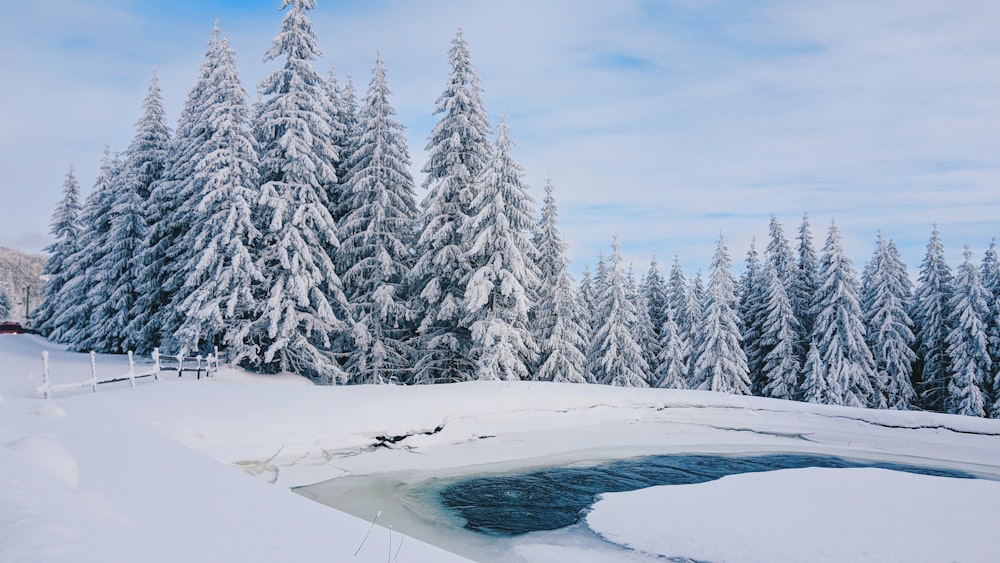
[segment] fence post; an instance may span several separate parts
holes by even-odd
[[[160,359],[159,348],[157,347],[152,351],[152,356],[154,363],[154,380],[159,381],[160,365]]]
[[[178,370],[178,378],[182,377],[183,371],[183,361],[186,351],[183,347],[177,356],[178,367],[177,372]]]
[[[50,398],[49,367],[49,353],[46,351],[42,351],[42,370],[43,392],[45,400]]]
[[[219,371],[220,363],[220,355],[218,346],[214,346],[214,351],[215,371],[216,373]]]
[[[131,389],[135,387],[135,375],[134,364],[133,351],[130,350],[127,352],[129,364],[129,373],[128,375]]]
[[[97,392],[97,380],[96,357],[96,353],[93,351],[90,352],[91,367],[91,371],[92,375],[91,384],[93,392]]]

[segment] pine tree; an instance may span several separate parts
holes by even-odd
[[[701,319],[704,313],[706,298],[705,290],[701,272],[699,270],[689,284],[684,306],[683,313],[680,317],[684,322],[678,322],[679,328],[687,327],[686,333],[682,332],[682,338],[686,338],[689,344],[690,355],[687,362],[690,370],[688,375],[689,385],[694,389],[696,378],[696,370],[699,351],[700,333],[700,327]]]
[[[546,179],[545,194],[539,227],[536,232],[535,244],[539,257],[537,262],[540,274],[539,299],[535,309],[536,339],[540,348],[541,365],[535,376],[536,380],[581,383],[587,383],[585,350],[589,331],[583,325],[580,307],[572,287],[572,279],[568,271],[568,261],[565,256],[566,247],[557,225],[557,211],[551,179]]]
[[[608,286],[609,281],[608,263],[602,252],[599,252],[595,268],[594,283],[594,288],[596,295],[603,296]],[[599,302],[602,298],[600,296],[598,300]]]
[[[186,295],[185,282],[198,257],[184,239],[196,225],[196,209],[204,194],[205,174],[195,174],[206,154],[213,128],[208,122],[209,114],[218,93],[219,66],[223,60],[220,25],[216,22],[198,78],[188,95],[174,135],[170,140],[162,177],[152,185],[150,195],[145,205],[145,215],[148,226],[146,244],[139,258],[139,296],[129,330],[139,334],[140,352],[147,352],[157,345],[173,351],[180,347],[171,337],[184,321],[185,311],[179,310],[178,305]]]
[[[105,247],[110,225],[110,210],[112,203],[113,184],[122,167],[119,160],[113,157],[106,145],[100,169],[93,189],[86,199],[80,215],[81,232],[76,250],[67,261],[66,282],[53,300],[56,305],[54,318],[51,322],[52,330],[48,335],[51,340],[68,345],[75,350],[84,350],[83,341],[91,332],[95,318],[93,303],[88,297],[89,290],[97,284],[102,273],[94,266],[101,255],[101,249]]]
[[[465,282],[462,323],[470,329],[472,340],[470,356],[475,363],[475,378],[479,380],[514,380],[531,378],[531,368],[537,360],[538,347],[529,328],[529,313],[533,305],[531,297],[539,282],[539,271],[534,261],[537,251],[531,238],[534,228],[532,203],[523,176],[523,169],[513,159],[510,152],[513,145],[506,122],[502,117],[499,127],[494,157],[482,176],[480,187],[471,206],[472,215],[461,235],[468,243],[467,259],[472,269]]]
[[[145,354],[159,344],[157,313],[168,298],[170,288],[166,287],[172,261],[166,255],[175,244],[174,234],[182,231],[182,225],[175,230],[171,223],[172,213],[181,199],[174,192],[175,184],[169,183],[162,187],[172,161],[187,161],[170,136],[157,75],[154,71],[142,118],[136,125],[137,133],[125,154],[123,174],[121,180],[130,184],[120,193],[135,192],[134,200],[130,205],[138,205],[141,213],[141,223],[132,226],[143,238],[132,247],[138,253],[130,258],[128,291],[135,293],[121,303],[130,305],[131,310],[120,312],[117,322],[124,323],[115,339],[128,341],[127,346]]]
[[[476,70],[470,61],[468,46],[459,28],[449,51],[451,70],[447,86],[437,101],[436,114],[444,114],[432,132],[427,146],[428,158],[423,170],[427,175],[424,185],[429,191],[424,201],[420,221],[422,228],[417,244],[418,260],[411,273],[411,282],[417,297],[415,307],[421,317],[415,346],[417,353],[413,383],[425,383],[461,381],[473,376],[474,366],[470,357],[471,337],[468,328],[461,323],[465,284],[473,268],[466,258],[467,241],[462,236],[470,219],[472,203],[476,196],[478,179],[488,165],[492,151],[489,140],[489,124],[483,104]]]
[[[763,311],[765,295],[763,293],[764,278],[754,240],[747,254],[745,269],[739,281],[738,296],[739,316],[742,321],[742,346],[747,358],[747,365],[752,383],[751,388],[755,393],[760,394],[766,382],[762,376],[765,352],[761,347],[760,341],[763,330],[764,315]]]
[[[174,268],[185,283],[171,295],[170,311],[178,318],[168,325],[174,330],[173,339],[189,350],[206,349],[217,344],[227,349],[229,362],[234,365],[247,361],[254,364],[258,359],[257,349],[249,340],[250,329],[261,309],[253,290],[265,282],[257,264],[255,247],[262,234],[254,223],[256,203],[260,196],[256,142],[249,128],[248,96],[240,82],[234,53],[227,39],[219,36],[217,27],[203,68],[204,90],[200,96],[191,95],[192,114],[201,105],[201,142],[192,153],[197,164],[191,174],[182,184],[190,195],[180,208],[191,215],[175,223],[190,225],[178,238],[180,247],[169,254],[179,254],[181,263]],[[206,103],[197,102],[196,98],[204,98]]]
[[[964,262],[957,270],[954,282],[954,292],[949,303],[951,314],[951,330],[946,339],[948,347],[947,354],[950,359],[951,375],[948,382],[948,395],[946,401],[947,412],[970,416],[986,416],[986,397],[983,389],[991,370],[991,359],[989,355],[985,319],[989,316],[988,295],[979,278],[979,273],[972,261],[972,252],[966,244],[964,255]]]
[[[685,276],[678,257],[675,254],[669,276],[666,283],[667,299],[669,306],[672,310],[681,335],[685,335],[688,331],[688,327],[684,325],[682,317],[687,305],[689,284]]]
[[[918,279],[918,285],[914,298],[911,316],[915,326],[917,361],[914,365],[914,380],[918,382],[922,407],[938,411],[944,410],[948,389],[948,375],[951,369],[946,340],[952,328],[950,322],[952,315],[950,307],[953,291],[951,270],[945,261],[944,250],[935,224],[931,235]]]
[[[724,238],[720,235],[712,263],[712,271],[706,293],[705,305],[698,329],[697,356],[693,388],[742,395],[750,395],[750,382],[746,356],[741,346],[740,321],[737,310],[736,282],[730,270],[730,259]]]
[[[636,314],[635,321],[630,328],[634,339],[641,351],[648,368],[645,374],[647,381],[651,387],[655,382],[655,375],[658,365],[658,357],[660,353],[660,345],[658,336],[650,316],[650,308],[644,294],[636,285],[631,265],[626,271],[626,287],[627,297],[635,306]]]
[[[50,225],[50,232],[55,240],[47,249],[49,256],[43,269],[43,275],[47,276],[45,284],[45,301],[34,313],[34,323],[37,330],[43,334],[52,333],[54,317],[61,305],[58,301],[58,297],[69,279],[70,258],[77,250],[82,229],[80,221],[81,208],[80,199],[80,187],[71,165],[66,175],[62,198],[55,208]],[[0,317],[5,317],[9,311],[10,307],[9,301],[6,309]]]
[[[314,7],[314,0],[282,0],[281,9],[287,8],[282,27],[264,61],[286,58],[283,67],[273,72],[260,83],[259,92],[263,99],[259,104],[256,117],[256,135],[260,148],[261,202],[264,217],[259,268],[267,281],[261,292],[262,314],[250,337],[263,351],[260,368],[266,371],[289,371],[306,374],[323,383],[344,379],[344,375],[334,354],[334,348],[347,346],[341,342],[348,337],[348,306],[331,257],[339,246],[336,225],[329,211],[325,187],[336,179],[334,165],[339,157],[330,142],[330,132],[323,101],[323,81],[310,62],[320,56],[315,34],[306,12]]]
[[[658,263],[654,254],[650,262],[649,269],[646,274],[641,285],[641,291],[647,303],[650,317],[657,339],[660,337],[660,331],[666,320],[666,312],[668,305],[669,297],[666,283],[659,270]]]
[[[346,211],[340,208],[344,205],[343,199],[346,188],[346,179],[349,169],[349,162],[358,142],[357,107],[353,100],[348,100],[338,81],[335,69],[331,68],[324,86],[327,95],[324,99],[325,113],[327,117],[329,130],[329,142],[336,152],[338,157],[334,164],[334,180],[328,180],[324,190],[330,214],[338,223]],[[350,95],[354,95],[353,88]]]
[[[379,383],[407,380],[410,354],[408,345],[411,317],[403,281],[414,261],[413,246],[417,210],[414,183],[409,171],[410,160],[402,126],[395,118],[395,111],[389,101],[390,91],[383,62],[378,54],[360,118],[361,135],[348,163],[342,209],[345,213],[341,223],[343,241],[338,254],[338,266],[348,299],[353,307],[354,317],[365,334],[349,354],[348,369],[355,382]]]
[[[688,302],[689,284],[685,276],[678,257],[675,254],[669,276],[666,281],[667,299],[668,305],[672,312],[677,329],[680,348],[685,351],[684,362],[688,370],[685,374],[685,380],[691,376],[692,362],[692,341],[691,337],[692,331],[691,321],[700,318],[700,305],[697,311],[688,312]],[[663,341],[661,332],[661,346]]]
[[[818,404],[839,404],[844,396],[840,386],[840,381],[834,378],[821,357],[817,341],[812,340],[807,348],[806,361],[803,370],[804,376],[802,386],[802,401]]]
[[[850,259],[844,255],[840,232],[835,223],[831,223],[821,259],[818,278],[819,282],[811,312],[814,322],[812,333],[829,379],[836,382],[836,386],[831,388],[829,399],[832,403],[856,407],[877,406],[881,400],[871,382],[876,377],[874,361],[865,341],[866,334],[858,294],[858,280]]]
[[[992,361],[992,368],[983,388],[992,388],[993,401],[990,407],[990,416],[994,418],[1000,418],[1000,260],[997,253],[996,240],[992,239],[981,263],[981,276],[982,284],[987,293],[989,315],[986,323],[990,357]]]
[[[643,356],[641,349],[634,339],[630,328],[636,321],[636,305],[628,299],[626,275],[619,251],[620,248],[616,236],[612,245],[613,251],[604,269],[606,276],[606,283],[600,306],[599,327],[594,336],[593,376],[596,383],[627,387],[648,387],[646,378],[649,368]]]
[[[801,394],[800,383],[801,364],[799,362],[800,352],[798,322],[775,264],[772,262],[768,265],[763,292],[764,300],[762,311],[761,333],[759,337],[759,349],[762,355],[761,379],[762,383],[760,394],[764,396],[790,400],[798,398]]]
[[[581,321],[587,346],[583,350],[586,355],[589,348],[589,344],[596,325],[597,315],[597,308],[599,299],[593,284],[589,268],[589,264],[585,264],[581,277],[577,293],[580,307]]]
[[[766,250],[767,261],[775,270],[785,287],[786,294],[796,284],[797,276],[795,258],[788,241],[785,237],[783,227],[776,217],[772,214],[769,225],[769,240]]]
[[[818,286],[817,278],[818,272],[818,258],[812,242],[811,226],[807,214],[805,214],[799,230],[796,268],[793,283],[790,287],[786,286],[791,304],[799,323],[801,332],[799,336],[801,342],[808,342],[811,336],[814,321],[811,310],[812,305]],[[802,356],[801,360],[805,362],[806,358]]]
[[[143,288],[144,270],[135,266],[135,256],[142,256],[147,246],[147,234],[146,204],[153,186],[160,179],[166,160],[169,135],[157,75],[155,71],[143,106],[143,114],[136,124],[137,133],[126,151],[120,172],[111,184],[110,205],[108,209],[108,229],[103,245],[96,249],[99,256],[93,267],[100,273],[97,282],[88,289],[88,299],[92,306],[91,329],[79,346],[103,352],[122,353],[128,350],[146,350],[147,342],[144,335],[134,330],[133,319],[148,313],[148,307],[137,306]]]
[[[686,361],[690,355],[689,344],[685,339],[681,338],[674,316],[673,310],[668,303],[666,311],[666,318],[660,332],[660,351],[657,361],[658,366],[655,375],[655,383],[654,387],[672,389],[688,389],[687,378],[690,371]]]
[[[861,294],[868,346],[872,352],[878,374],[875,380],[879,385],[887,408],[908,410],[917,398],[911,382],[912,364],[916,357],[911,348],[913,343],[912,322],[907,313],[912,297],[912,285],[894,244],[886,242],[880,233],[877,240],[876,250],[866,270],[868,274],[863,281]]]
[[[88,332],[81,342],[77,343],[78,348],[109,353],[123,353],[142,344],[137,334],[129,330],[139,291],[138,285],[139,279],[137,270],[133,266],[133,260],[142,250],[146,235],[143,203],[134,174],[135,166],[127,164],[111,184],[110,205],[108,212],[108,229],[101,246],[97,247],[97,258],[92,268],[99,273],[95,283],[88,288],[87,297],[92,312]]]

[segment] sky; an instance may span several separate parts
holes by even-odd
[[[895,240],[914,278],[933,224],[938,225],[952,266],[959,265],[966,242],[978,261],[1000,225],[1000,3],[984,0],[798,0],[794,1],[638,0],[437,0],[318,1],[310,16],[325,56],[314,65],[324,74],[333,67],[342,81],[351,75],[360,93],[366,88],[377,50],[381,51],[419,182],[435,103],[449,76],[446,54],[457,27],[462,27],[480,76],[486,108],[494,124],[505,113],[538,208],[547,176],[553,183],[574,272],[611,250],[612,237],[618,235],[625,258],[641,276],[654,253],[665,270],[676,254],[688,273],[707,269],[718,237],[724,235],[737,270],[755,236],[759,250],[766,246],[770,215],[776,215],[791,239],[808,211],[816,245],[821,248],[831,221],[836,221],[858,270],[870,256],[878,231]],[[72,165],[86,194],[93,184],[104,144],[123,151],[131,140],[153,69],[158,69],[170,123],[174,125],[201,63],[216,18],[235,48],[244,85],[255,100],[256,84],[281,63],[261,61],[281,23],[280,0],[38,0],[0,3],[0,151],[0,244],[32,252],[46,246],[51,212],[60,197],[66,169]]]

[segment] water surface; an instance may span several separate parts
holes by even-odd
[[[733,474],[799,468],[850,468],[873,467],[927,475],[960,478],[975,478],[970,474],[955,470],[940,469],[895,463],[854,461],[831,456],[795,454],[777,454],[741,457],[720,455],[686,454],[682,455],[657,455],[586,466],[555,467],[520,473],[476,477],[452,482],[439,490],[440,503],[462,521],[466,529],[491,535],[510,536],[536,531],[560,529],[577,523],[601,493],[631,491],[652,486],[702,483]]]

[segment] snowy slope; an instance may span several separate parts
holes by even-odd
[[[480,383],[411,387],[377,386],[315,387],[296,377],[263,377],[232,371],[210,380],[170,379],[90,393],[67,393],[47,402],[37,397],[41,349],[52,349],[54,381],[87,379],[87,356],[63,352],[35,336],[0,337],[0,561],[79,560],[346,560],[362,542],[374,512],[393,500],[373,498],[360,520],[289,493],[287,488],[340,477],[383,474],[397,481],[657,453],[690,452],[812,452],[961,469],[978,474],[1000,476],[1000,421],[926,413],[861,410],[701,392],[609,388],[603,386],[531,383]],[[507,555],[525,560],[581,560],[580,548],[554,548],[530,537]],[[398,561],[446,561],[448,555],[409,537],[398,554]],[[377,526],[359,555],[372,560],[388,559],[389,530]],[[613,519],[651,513],[644,492],[635,492]],[[697,502],[721,511],[726,500],[707,484]],[[101,357],[98,369],[125,371],[122,358]],[[810,473],[805,486],[821,489],[832,483],[821,473]],[[664,542],[641,549],[668,556],[681,555]],[[437,536],[433,540],[479,560],[480,555]],[[614,558],[597,547],[582,559]],[[387,517],[378,523],[412,530]],[[895,512],[875,513],[873,517],[891,518]]]

